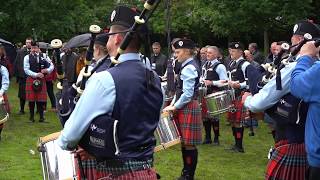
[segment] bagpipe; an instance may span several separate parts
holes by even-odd
[[[57,111],[60,121],[63,126],[70,116],[74,109],[77,101],[85,89],[85,85],[90,76],[95,72],[96,68],[90,71],[89,69],[93,56],[93,49],[94,43],[96,36],[100,33],[101,29],[98,25],[91,25],[89,29],[91,33],[91,37],[89,47],[87,51],[84,70],[83,74],[83,79],[80,81],[74,84],[70,87],[66,81],[64,77],[63,69],[61,60],[60,55],[60,50],[62,43],[59,39],[52,40],[51,45],[55,51],[57,66],[57,76],[59,80],[57,87],[60,91],[56,94],[57,102]],[[99,64],[103,63],[102,60]],[[97,65],[98,68],[101,65]]]
[[[320,39],[313,39],[311,35],[309,33],[305,33],[307,34],[304,34],[304,38],[302,41],[295,45],[290,46],[286,43],[282,43],[281,46],[281,50],[277,56],[272,63],[270,63],[262,64],[260,68],[259,69],[260,73],[263,74],[263,75],[260,81],[258,82],[256,87],[252,87],[250,88],[255,88],[257,89],[256,93],[257,92],[264,87],[263,86],[267,84],[272,78],[276,77],[276,83],[277,90],[282,90],[281,78],[281,74],[280,70],[290,63],[295,61],[295,57],[299,52],[304,44],[310,41],[315,40],[314,44],[317,48],[318,47],[320,46]],[[248,77],[249,79],[253,77]]]

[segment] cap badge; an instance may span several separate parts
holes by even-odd
[[[235,46],[235,48],[238,48],[239,46],[240,45],[236,43]]]
[[[116,15],[116,11],[114,9],[111,15],[110,20],[112,22],[113,22]]]
[[[179,41],[178,45],[181,47],[183,46],[183,41]]]
[[[294,28],[293,29],[293,33],[297,33],[296,32],[299,26],[297,25],[299,24],[295,24]]]

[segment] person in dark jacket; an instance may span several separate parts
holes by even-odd
[[[156,72],[159,76],[163,76],[165,74],[167,66],[167,61],[168,61],[166,56],[165,55],[161,53],[161,46],[159,42],[154,42],[152,45],[153,54],[150,59],[151,61],[152,69],[156,71]]]
[[[31,50],[31,44],[33,40],[32,38],[28,37],[26,39],[24,47],[22,49],[18,50],[14,65],[15,75],[19,84],[18,96],[20,101],[20,110],[18,114],[25,114],[24,107],[25,107],[26,97],[25,89],[26,85],[26,75],[24,71],[24,57],[29,54],[30,54]]]

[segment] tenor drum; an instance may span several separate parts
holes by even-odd
[[[219,114],[227,112],[232,106],[233,94],[232,90],[224,90],[226,91],[221,91],[208,95],[205,97],[207,105],[209,118]]]
[[[161,118],[159,122],[158,126],[156,130],[155,135],[160,144],[157,145],[154,150],[156,152],[162,150],[180,143],[180,137],[179,132],[175,123],[170,116],[171,115],[167,112],[163,112],[161,115]]]
[[[46,136],[39,139],[39,144],[38,149],[40,153],[41,160],[43,173],[43,179],[46,180],[77,180],[78,178],[75,163],[74,155],[69,151],[62,150],[57,144],[56,140],[60,134],[60,132],[58,132]]]

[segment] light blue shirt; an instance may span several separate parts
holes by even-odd
[[[115,84],[113,79],[111,75],[108,71],[103,71],[98,73],[94,73],[91,77],[87,82],[86,87],[82,95],[76,105],[74,110],[65,124],[64,128],[61,133],[57,141],[58,145],[63,149],[67,150],[74,149],[88,128],[90,124],[93,119],[100,115],[107,114],[107,113],[111,115],[112,113],[116,97],[116,93]],[[122,62],[129,60],[135,60],[140,59],[139,54],[133,53],[121,54],[118,60]]]
[[[320,86],[319,82],[320,70],[320,62],[308,56],[303,56],[296,60],[298,61],[296,66],[291,75],[291,91],[293,95],[301,99],[309,105],[305,127],[305,142],[308,162],[311,166],[320,168]]]
[[[277,90],[276,87],[276,77],[273,77],[258,93],[253,96],[248,96],[244,104],[246,108],[253,112],[260,112],[265,110],[271,107],[277,103],[283,96],[290,92],[290,82],[291,74],[297,62],[293,62],[288,65],[287,65],[282,69],[281,70],[281,76],[282,90]]]
[[[36,78],[37,74],[37,73],[30,70],[29,55],[26,55],[24,58],[24,70],[27,75],[32,77],[35,78]],[[48,70],[48,74],[49,74],[54,70],[54,66],[50,58],[45,53],[41,53],[43,54],[43,57],[41,57],[51,65],[46,69]],[[39,62],[39,58],[37,61]]]
[[[6,67],[1,65],[1,69],[0,69],[2,77],[2,83],[0,91],[0,96],[1,96],[8,90],[9,86],[9,75],[8,71]]]
[[[189,62],[193,60],[193,58],[190,58],[188,59],[182,63],[182,67],[185,67],[181,70],[181,74],[180,78],[183,82],[183,88],[182,90],[183,92],[179,99],[174,103],[174,107],[177,109],[181,109],[182,108],[188,103],[191,101],[194,93],[195,83],[197,81],[195,81],[198,76],[198,74],[197,70],[194,66],[190,64],[186,66],[185,65]],[[176,96],[175,95],[174,101],[176,100]]]

